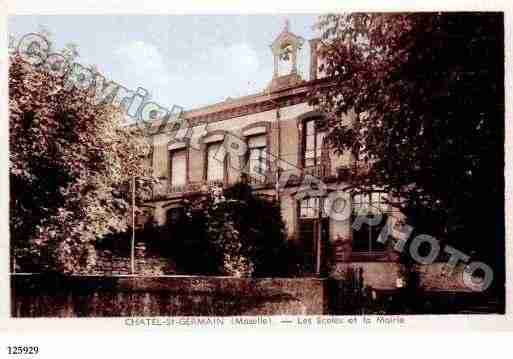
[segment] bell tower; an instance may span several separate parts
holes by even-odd
[[[270,45],[274,61],[274,67],[273,78],[268,90],[273,91],[292,86],[303,81],[298,72],[298,54],[304,42],[304,39],[290,32],[289,29],[290,24],[288,20],[286,20],[282,31]]]

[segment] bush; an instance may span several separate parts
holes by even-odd
[[[137,239],[146,243],[146,247],[149,252],[169,258],[173,260],[179,273],[205,275],[224,275],[242,277],[252,276],[257,277],[290,276],[301,275],[302,250],[295,241],[286,241],[285,225],[282,219],[280,205],[276,200],[263,198],[254,194],[249,186],[239,183],[223,191],[215,188],[206,195],[194,200],[184,200],[182,204],[184,209],[183,215],[176,221],[165,226],[159,226],[151,222],[135,234]],[[123,242],[129,243],[129,235],[118,235],[108,245],[110,250]]]
[[[225,190],[213,189],[208,195],[197,200],[184,203],[186,216],[184,222],[169,228],[169,231],[181,233],[183,238],[177,241],[170,246],[171,255],[179,267],[186,273],[242,276],[284,276],[290,272],[287,264],[288,248],[285,236],[285,226],[281,216],[280,206],[277,201],[259,197],[253,193],[251,188],[247,184],[238,183]]]

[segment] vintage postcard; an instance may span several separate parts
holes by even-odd
[[[461,9],[457,11],[342,11],[242,13],[132,14],[10,14],[7,20],[6,83],[8,161],[3,167],[8,184],[6,230],[6,327],[21,329],[30,323],[56,329],[70,328],[91,329],[100,322],[121,330],[153,329],[294,328],[324,329],[409,328],[413,326],[498,329],[507,327],[507,269],[505,148],[506,140],[506,12]],[[37,356],[37,347],[13,347],[7,353]]]

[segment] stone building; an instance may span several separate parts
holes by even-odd
[[[357,231],[352,229],[352,218],[363,207],[380,209],[385,214],[392,212],[385,202],[386,193],[378,192],[362,194],[351,192],[350,169],[356,165],[350,153],[336,154],[325,141],[326,130],[318,125],[323,114],[308,104],[307,95],[312,86],[326,81],[319,69],[322,60],[317,53],[319,39],[305,40],[289,31],[288,23],[270,46],[270,54],[274,59],[274,69],[267,87],[258,93],[183,112],[182,119],[190,126],[185,131],[171,122],[152,137],[153,148],[152,163],[154,175],[160,179],[152,201],[147,203],[154,220],[161,225],[174,221],[181,213],[181,202],[186,197],[199,195],[212,185],[225,186],[241,181],[248,181],[258,194],[276,198],[280,201],[283,218],[286,224],[289,240],[300,241],[307,250],[305,261],[309,272],[316,275],[327,270],[335,275],[351,267],[362,268],[366,282],[376,288],[392,288],[396,286],[400,270],[397,253],[376,240],[383,225],[371,226],[364,225]],[[226,154],[227,133],[243,141],[248,148],[242,160]],[[298,71],[298,51],[307,47],[310,58],[309,74],[303,78]],[[304,195],[302,189],[308,176],[316,182],[322,181],[325,190],[314,191]],[[351,122],[351,113],[342,119]],[[329,215],[330,210],[342,215]],[[240,166],[241,161],[247,166]]]

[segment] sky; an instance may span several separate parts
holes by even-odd
[[[96,65],[102,74],[109,79],[134,91],[141,86],[151,93],[152,100],[167,108],[178,105],[188,109],[223,101],[228,97],[234,98],[262,91],[271,81],[273,70],[273,60],[270,45],[283,28],[287,18],[290,22],[289,30],[307,40],[319,35],[313,28],[318,15],[281,15],[155,15],[136,16],[124,15],[60,15],[44,16],[26,15],[9,17],[9,32],[17,39],[28,33],[37,32],[43,27],[51,32],[51,40],[57,50],[69,42],[78,45],[79,56],[75,61],[83,65]],[[306,79],[308,71],[308,42],[306,41],[300,54],[299,71]]]

